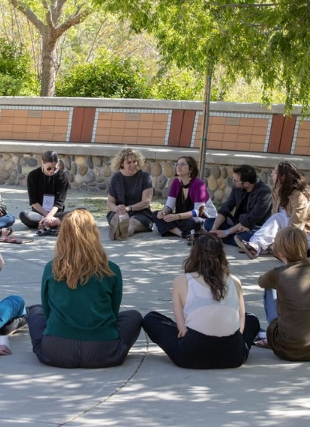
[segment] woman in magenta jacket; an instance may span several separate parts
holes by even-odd
[[[159,211],[153,212],[153,220],[156,225],[158,232],[163,236],[171,234],[181,237],[186,238],[190,235],[191,229],[195,232],[200,230],[206,218],[216,216],[217,212],[212,202],[207,190],[206,185],[202,180],[198,178],[198,168],[195,159],[189,156],[183,156],[178,159],[175,166],[177,178],[172,183],[165,206]]]

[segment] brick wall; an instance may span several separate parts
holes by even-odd
[[[58,143],[117,144],[163,147],[200,148],[202,134],[202,116],[203,106],[202,102],[180,101],[170,101],[68,98],[19,98],[1,97],[0,102],[0,141],[37,141]],[[302,120],[298,107],[293,111],[291,117],[284,116],[283,106],[275,106],[269,110],[257,104],[215,103],[211,104],[207,149],[242,151],[247,152],[310,155],[310,119]]]

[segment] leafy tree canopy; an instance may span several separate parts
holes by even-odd
[[[310,32],[308,31],[310,22],[310,5],[308,0],[277,0],[273,1],[251,0],[244,1],[236,0],[159,0],[151,2],[147,0],[92,0],[107,10],[121,12],[124,20],[130,17],[133,29],[140,31],[145,28],[156,36],[160,50],[168,63],[174,62],[180,67],[190,67],[202,73],[213,74],[216,65],[221,65],[225,67],[227,78],[233,80],[242,75],[247,82],[260,78],[263,86],[262,98],[263,102],[272,102],[271,93],[276,88],[285,91],[287,109],[291,108],[293,103],[300,103],[307,108],[310,103],[310,76],[308,71],[310,63]]]

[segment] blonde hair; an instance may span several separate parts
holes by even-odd
[[[288,262],[294,262],[306,259],[307,258],[308,242],[307,237],[305,232],[295,227],[285,227],[278,232],[275,238],[273,246],[273,252],[277,257],[284,256]]]
[[[111,166],[113,171],[118,171],[123,168],[123,165],[124,161],[131,157],[134,157],[137,162],[137,170],[141,169],[144,164],[145,160],[145,159],[141,152],[135,149],[129,148],[127,148],[122,150],[112,159]]]
[[[60,281],[64,280],[70,289],[76,289],[78,284],[82,285],[86,285],[91,277],[94,275],[101,279],[105,276],[111,277],[115,274],[110,270],[108,263],[108,258],[101,244],[99,232],[91,213],[84,209],[76,209],[65,215],[61,225],[55,248],[55,254],[52,263],[52,269],[55,280]]]

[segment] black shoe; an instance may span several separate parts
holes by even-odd
[[[43,229],[38,230],[37,234],[40,236],[48,236],[46,235],[54,236],[58,236],[59,230],[58,228],[54,228],[46,227]]]
[[[9,322],[4,325],[0,330],[0,335],[10,335],[14,333],[17,330],[23,327],[28,324],[27,317],[28,316],[24,316],[20,317],[17,317],[13,319]]]
[[[37,307],[39,307],[42,312],[42,305],[40,304],[34,304],[36,305],[27,306],[26,308],[27,316],[31,310]]]

